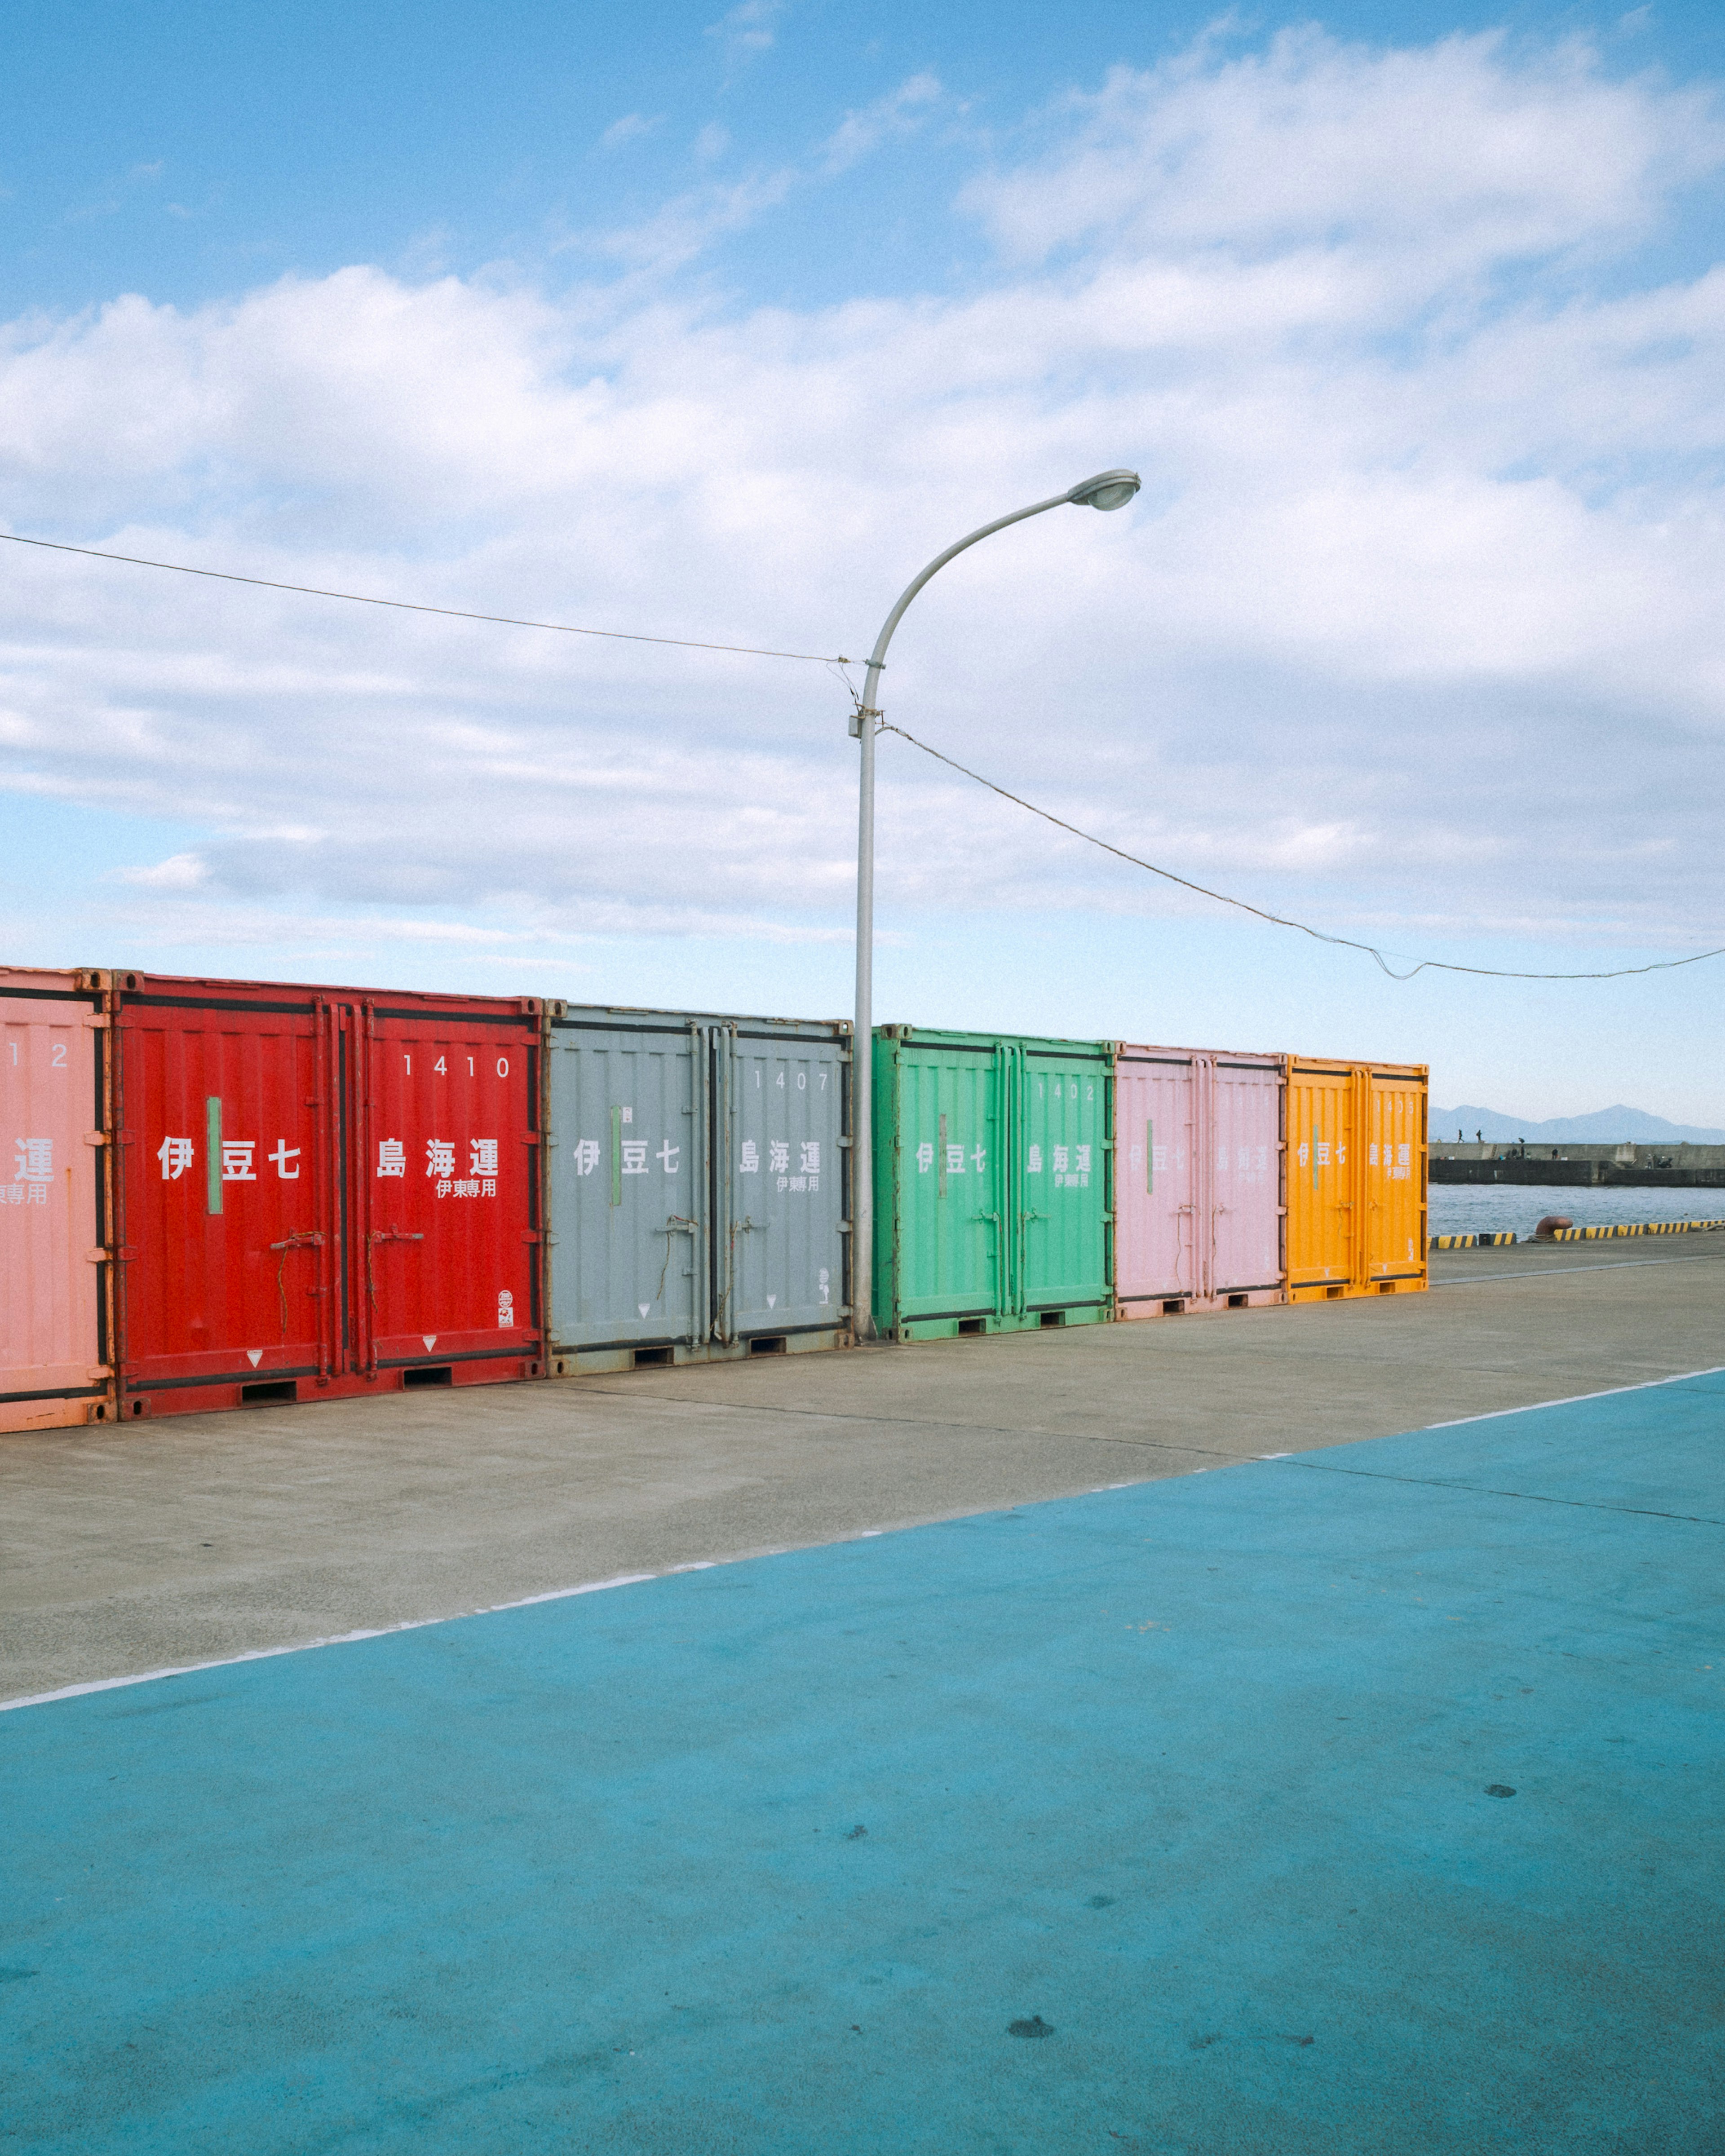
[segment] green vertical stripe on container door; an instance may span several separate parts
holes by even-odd
[[[611,1133],[610,1160],[611,1170],[611,1188],[609,1203],[613,1207],[620,1206],[622,1200],[621,1182],[622,1177],[622,1107],[614,1104],[610,1110]]]
[[[222,1183],[222,1149],[223,1112],[222,1101],[218,1096],[211,1096],[206,1101],[207,1196],[207,1214],[219,1216],[223,1211]]]

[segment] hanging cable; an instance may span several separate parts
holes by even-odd
[[[1122,850],[1014,793],[883,719],[879,731],[896,734],[916,748],[997,795],[1076,837],[1151,874],[1218,903],[1243,911],[1267,923],[1300,932],[1322,942],[1369,955],[1389,977],[1404,982],[1428,969],[1497,978],[1561,981],[1608,979],[1678,968],[1725,955],[1725,947],[1677,959],[1623,968],[1571,973],[1537,973],[1485,968],[1428,959],[1415,963],[1408,972],[1397,972],[1378,947],[1325,932],[1214,891]]]
[[[668,646],[840,665],[850,663],[841,655],[831,656],[583,627],[491,614],[311,587],[87,548],[1,531],[0,540],[37,548],[253,587],[475,622],[511,626],[614,640],[626,640]]]

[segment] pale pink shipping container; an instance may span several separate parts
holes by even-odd
[[[1116,1060],[1116,1313],[1122,1320],[1279,1303],[1286,1300],[1282,1191],[1284,1076],[1281,1058],[1263,1055],[1123,1045]]]
[[[107,1199],[108,1080],[102,976],[0,968],[0,1432],[33,1430],[107,1419],[114,1412],[108,1345],[109,1208]]]

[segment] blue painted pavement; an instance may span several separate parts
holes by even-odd
[[[1725,1378],[1716,1377],[824,1548],[0,1715],[0,2015],[6,2028],[0,2146],[34,2151],[291,2152],[1115,2152],[1170,2156],[1716,2151],[1724,2148],[1725,1967],[1720,1921]]]

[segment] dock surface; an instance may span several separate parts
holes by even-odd
[[[417,1629],[85,1692],[0,1714],[9,1890],[0,1919],[1,2107],[10,2146],[41,2151],[807,2151],[1153,2150],[1163,2156],[1715,2148],[1725,2052],[1718,1969],[1725,1437],[1717,1257],[1568,1248],[1455,1253],[1430,1296],[322,1409],[278,1410],[7,1443],[3,1625],[12,1697],[394,1623]],[[480,1616],[454,1612],[631,1573],[660,1575]]]

